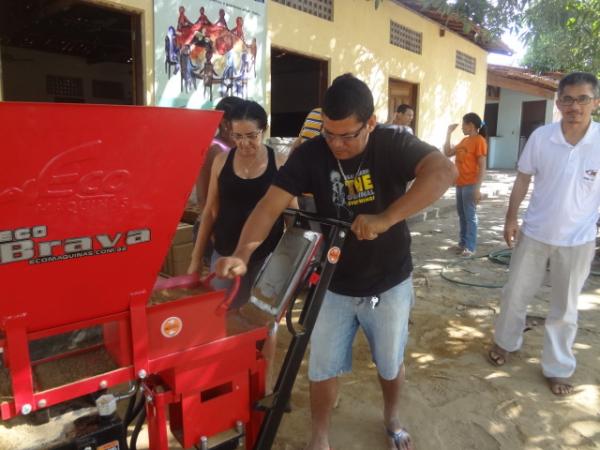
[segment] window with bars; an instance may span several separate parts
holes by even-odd
[[[455,67],[459,69],[467,72],[472,74],[476,74],[476,59],[460,51],[456,51],[456,56]]]
[[[422,54],[422,33],[418,32],[390,20],[390,43],[394,45],[418,54]]]
[[[333,0],[272,0],[276,3],[291,7],[326,20],[333,21]]]
[[[63,97],[83,97],[83,80],[80,78],[46,75],[46,90],[47,94]]]

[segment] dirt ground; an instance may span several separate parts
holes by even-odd
[[[416,303],[412,312],[409,343],[405,355],[407,378],[402,394],[402,421],[412,436],[417,450],[509,450],[600,449],[600,276],[590,276],[580,300],[579,330],[575,346],[578,366],[573,379],[577,387],[573,395],[559,399],[550,392],[542,376],[539,364],[544,333],[543,322],[548,306],[549,288],[546,282],[531,306],[524,346],[521,351],[511,356],[509,363],[501,368],[492,367],[485,359],[486,349],[491,341],[494,318],[498,310],[500,289],[465,286],[446,281],[440,275],[442,268],[448,277],[479,284],[500,285],[507,277],[507,268],[491,262],[484,255],[506,247],[502,239],[503,219],[508,201],[507,188],[501,195],[483,201],[479,210],[480,228],[477,259],[460,263],[446,248],[457,243],[457,218],[454,211],[448,211],[437,219],[411,225]],[[341,401],[332,418],[331,446],[337,450],[387,449],[382,420],[382,398],[366,340],[360,332],[354,344],[353,372],[341,378]],[[284,417],[274,450],[300,450],[304,448],[310,428],[307,370],[305,361],[292,393],[293,412]],[[284,351],[288,339],[281,333],[279,347]],[[501,177],[503,183],[510,183],[513,177]]]
[[[477,259],[459,260],[446,249],[457,242],[457,217],[452,207],[452,191],[445,196],[440,217],[411,225],[416,302],[412,312],[409,343],[405,355],[407,378],[402,395],[402,421],[411,434],[417,450],[515,450],[600,449],[600,276],[590,276],[580,300],[579,331],[575,346],[579,366],[573,379],[577,387],[573,396],[558,398],[550,392],[542,377],[539,363],[543,337],[543,324],[548,305],[549,286],[545,283],[531,307],[523,350],[511,356],[507,366],[495,368],[486,361],[485,352],[491,341],[493,321],[498,309],[500,289],[468,286],[447,281],[440,275],[460,281],[479,284],[501,285],[507,277],[507,267],[490,262],[485,256],[491,252],[505,248],[501,234],[512,175],[491,173],[483,189],[493,196],[483,201],[479,209],[480,227]],[[337,450],[370,450],[387,449],[383,429],[380,392],[367,343],[360,332],[354,346],[353,372],[341,378],[341,401],[332,418],[331,445]],[[303,450],[308,437],[310,424],[306,357],[292,394],[292,413],[285,415],[273,450]],[[13,448],[9,443],[28,435],[33,442],[37,430],[16,426],[0,431],[0,450],[24,448],[17,443]],[[279,327],[278,360],[282,360],[290,339],[285,327]],[[147,449],[146,435],[141,433],[138,449]],[[172,439],[172,448],[179,448]]]

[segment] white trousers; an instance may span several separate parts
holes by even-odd
[[[516,247],[511,256],[509,279],[502,292],[500,312],[495,324],[495,343],[510,352],[520,349],[522,344],[528,306],[543,282],[548,262],[550,260],[550,270],[551,290],[549,310],[545,322],[545,335],[542,354],[542,368],[544,376],[568,378],[575,372],[576,362],[572,349],[576,335],[578,313],[577,309],[578,297],[589,274],[591,264],[595,251],[595,241],[578,246],[570,247],[561,247],[545,244],[528,237],[521,233]]]

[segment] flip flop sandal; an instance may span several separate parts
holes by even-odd
[[[506,364],[507,360],[508,352],[504,351],[505,355],[501,352],[504,352],[496,346],[495,346],[489,350],[487,354],[488,360],[490,363],[496,367],[500,367]]]
[[[405,444],[410,442],[411,440],[410,434],[408,433],[406,429],[402,428],[398,431],[394,432],[385,427],[386,434],[392,439],[397,449],[401,449],[400,445],[404,443]]]

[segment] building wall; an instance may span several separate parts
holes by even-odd
[[[131,104],[132,97],[130,75],[131,66],[126,64],[106,63],[88,64],[84,58],[70,56],[14,47],[3,47],[4,56],[10,56],[4,63],[5,72],[2,80],[6,93],[10,93],[13,98],[17,98],[22,101],[41,101],[54,102],[58,96],[47,93],[46,80],[47,75],[62,77],[75,77],[82,79],[83,89],[83,95],[70,100],[80,100],[86,103],[107,104],[114,104],[118,103]],[[124,96],[122,100],[94,97],[92,86],[93,80],[113,82],[122,85]],[[18,64],[18,70],[9,70],[11,65]],[[65,101],[71,98],[64,96]]]
[[[388,79],[393,78],[419,84],[417,132],[421,138],[439,147],[443,144],[447,124],[460,121],[463,114],[472,111],[482,115],[484,110],[487,66],[486,51],[446,29],[445,36],[439,37],[442,26],[390,1],[384,2],[376,11],[372,3],[361,0],[335,0],[334,5],[334,21],[330,22],[271,1],[268,5],[268,17],[269,27],[268,46],[274,46],[329,61],[330,80],[345,72],[352,72],[366,82],[373,91],[378,119],[383,122],[387,121]],[[141,14],[143,68],[146,104],[155,104],[154,86],[153,25],[153,0],[93,0],[94,3]],[[389,44],[390,19],[423,34],[423,47],[420,55]],[[454,68],[455,52],[459,49],[476,58],[476,75]],[[268,79],[266,108],[270,109],[270,83]],[[270,73],[270,61],[267,57],[267,72]]]
[[[390,1],[383,2],[376,11],[372,3],[361,0],[336,0],[334,4],[334,21],[330,22],[271,1],[268,14],[270,45],[329,61],[330,81],[337,76],[346,72],[352,72],[367,83],[373,91],[378,119],[385,122],[388,114],[388,78],[400,79],[419,84],[417,134],[423,139],[439,147],[443,144],[448,123],[459,122],[463,114],[471,111],[483,115],[487,74],[486,51],[448,30],[442,38],[439,34],[440,25]],[[411,29],[423,33],[422,55],[402,49],[389,43],[390,19]],[[476,58],[476,75],[454,68],[456,49]],[[269,84],[267,84],[267,96],[269,99]]]
[[[93,3],[127,11],[127,12],[140,14],[141,18],[141,23],[142,63],[145,102],[148,106],[155,104],[154,89],[154,39],[153,0],[89,0]]]
[[[526,94],[508,89],[502,88],[499,101],[497,137],[490,138],[490,144],[489,167],[495,169],[514,169],[517,163],[520,133],[522,108],[522,103],[528,101],[533,101],[546,100],[545,124],[553,122],[553,112],[554,102],[543,98]]]

